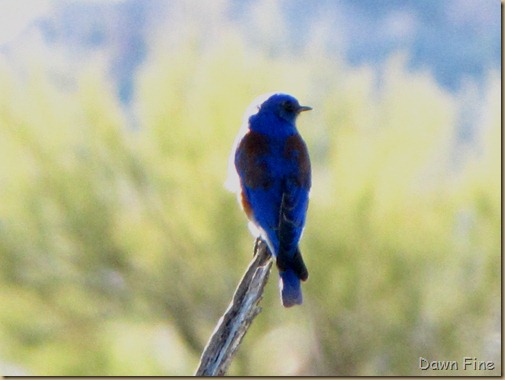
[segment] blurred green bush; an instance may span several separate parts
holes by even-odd
[[[419,375],[419,356],[433,360],[461,360],[464,355],[497,362],[495,375],[500,374],[500,77],[490,74],[477,142],[469,147],[455,143],[459,96],[442,91],[428,74],[407,72],[400,57],[393,57],[380,77],[367,67],[351,68],[309,51],[296,60],[286,57],[265,57],[245,49],[241,41],[230,37],[228,41],[201,52],[190,41],[169,52],[157,49],[137,79],[136,126],[125,116],[99,64],[78,76],[73,91],[55,84],[43,67],[34,66],[27,77],[19,81],[5,61],[0,63],[0,281],[0,360],[34,375],[188,375],[194,372],[201,352],[249,261],[254,241],[233,195],[224,189],[229,151],[247,105],[259,94],[279,89],[292,94],[315,109],[299,119],[299,128],[308,143],[313,165],[313,185],[307,227],[301,244],[311,276],[304,286],[305,305],[289,310],[280,307],[275,273],[266,291],[262,312],[245,339],[229,372],[233,375]],[[481,374],[460,369],[456,374]]]

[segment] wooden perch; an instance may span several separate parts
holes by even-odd
[[[244,336],[252,323],[253,319],[262,311],[258,305],[262,297],[264,287],[267,282],[273,260],[265,243],[258,238],[254,250],[254,257],[238,286],[231,302],[225,313],[220,319],[203,352],[195,376],[221,376],[225,374]]]

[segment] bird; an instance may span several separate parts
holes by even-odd
[[[313,109],[308,106],[302,106],[293,96],[278,92],[263,95],[257,98],[246,111],[241,129],[235,141],[229,161],[229,175],[226,187],[236,191],[239,202],[249,221],[251,231],[266,243],[276,262],[280,277],[279,283],[282,305],[288,307],[302,304],[303,300],[300,281],[308,280],[308,272],[298,246],[304,229],[311,185],[311,165],[307,147],[296,127],[296,120],[300,113]]]

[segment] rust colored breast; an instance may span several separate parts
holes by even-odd
[[[242,206],[242,208],[247,216],[249,220],[254,220],[254,216],[252,208],[249,200],[244,190],[242,190],[240,194],[240,202]]]

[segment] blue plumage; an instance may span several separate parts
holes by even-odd
[[[257,112],[246,120],[247,130],[238,138],[233,161],[239,178],[239,193],[242,206],[252,224],[256,227],[261,237],[267,244],[271,252],[275,256],[281,279],[281,296],[283,305],[287,307],[302,303],[302,296],[300,282],[307,279],[308,273],[298,247],[298,243],[303,231],[308,203],[308,198],[311,185],[311,173],[309,155],[305,144],[296,128],[295,121],[300,112],[310,110],[310,107],[300,106],[296,99],[287,94],[273,94],[260,105]]]

